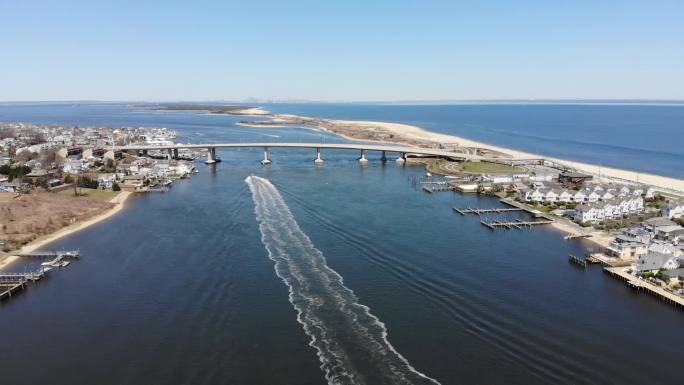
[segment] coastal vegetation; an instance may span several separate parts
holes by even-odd
[[[154,105],[146,105],[138,106],[156,110],[162,110],[195,111],[207,111],[212,114],[242,114],[241,111],[253,109],[254,107],[245,106],[225,105],[201,104],[156,104]]]
[[[15,178],[25,176],[31,172],[31,167],[23,165],[13,166],[8,165],[4,165],[0,167],[0,174],[6,175],[10,183]]]
[[[99,202],[108,202],[112,199],[119,194],[120,188],[119,191],[97,189],[99,188],[79,188],[76,198],[82,198]],[[74,197],[74,191],[70,189],[66,189],[59,192],[56,194],[63,196],[67,196]]]
[[[98,189],[98,193],[87,199],[70,196],[71,191],[65,191],[55,194],[44,192],[17,195],[10,193],[0,193],[0,239],[4,239],[3,251],[13,250],[39,237],[56,231],[77,221],[88,219],[111,208],[113,204],[105,201]]]

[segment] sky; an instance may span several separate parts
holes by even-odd
[[[367,101],[530,99],[635,99],[684,100],[684,0],[523,1],[399,1],[249,1],[68,1],[0,0],[0,101],[77,100],[119,100],[136,101],[273,99],[278,100]]]

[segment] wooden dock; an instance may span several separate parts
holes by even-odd
[[[40,251],[28,253],[23,253],[13,254],[19,257],[28,258],[32,258],[53,259],[59,257],[63,259],[76,259],[80,257],[80,253],[79,250],[52,250],[50,251]]]
[[[480,216],[483,214],[494,213],[503,213],[507,212],[524,211],[520,208],[469,208],[471,207],[465,208],[453,207],[454,211],[462,215],[470,214],[474,214]]]
[[[587,261],[578,257],[574,255],[570,254],[569,257],[569,262],[583,268],[586,268],[587,266]]]
[[[496,220],[489,222],[482,220],[481,219],[480,223],[485,226],[493,230],[498,228],[513,229],[519,229],[530,228],[534,226],[548,224],[553,223],[553,221],[548,221],[544,220],[540,221],[524,221],[520,220],[510,221],[500,221]]]
[[[452,187],[446,184],[422,184],[422,191],[430,193],[447,191],[452,191],[453,189]]]
[[[0,301],[11,298],[13,294],[19,291],[24,289],[26,284],[26,279],[17,278],[12,280],[0,280]]]
[[[564,236],[564,239],[567,240],[575,239],[586,238],[592,237],[592,234],[571,234]]]
[[[679,309],[684,309],[684,297],[680,296],[654,284],[645,280],[640,279],[626,272],[624,267],[619,267],[615,268],[609,267],[604,267],[603,271],[615,278],[622,280],[630,287],[638,291],[642,291],[652,295],[666,303],[673,305]]]

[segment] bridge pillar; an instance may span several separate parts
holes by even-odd
[[[360,158],[358,160],[359,163],[364,164],[368,162],[368,161],[365,157],[365,150],[361,149],[360,152]]]
[[[167,149],[167,160],[171,160],[173,156],[173,152],[171,148]]]
[[[380,160],[383,162],[386,162],[387,160],[386,155],[386,151],[383,150],[382,153]]]
[[[324,162],[321,157],[321,153],[320,148],[317,148],[316,151],[316,158],[314,161],[315,164],[319,165],[323,163]]]
[[[399,153],[399,158],[396,159],[396,162],[399,163],[404,163],[406,160],[406,154],[402,152]]]
[[[143,157],[147,157],[148,155],[148,150],[144,149],[145,150],[141,150],[142,154]]]
[[[271,162],[268,157],[268,147],[264,147],[264,157],[262,161],[261,162],[262,165],[267,165],[271,163]]]
[[[176,147],[174,150],[173,148],[173,159],[178,159],[179,157],[179,151]]]
[[[205,162],[205,164],[215,164],[216,162],[215,148],[214,147],[210,147],[208,148],[207,149],[207,159]]]

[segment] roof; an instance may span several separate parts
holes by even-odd
[[[674,255],[672,254],[667,254],[656,252],[651,251],[646,255],[641,257],[637,260],[635,265],[637,270],[641,271],[650,270],[657,270],[663,267],[668,260]]]
[[[578,172],[563,172],[559,174],[559,176],[573,178],[592,178],[592,175],[580,173]]]
[[[678,278],[683,277],[684,277],[684,268],[679,268],[671,270],[667,270],[662,273],[664,277],[668,279],[678,277]]]
[[[644,223],[650,226],[658,227],[675,225],[677,224],[673,222],[666,218],[662,217],[656,217],[645,220]]]
[[[661,226],[657,228],[657,231],[660,232],[669,233],[677,231],[684,230],[681,226],[677,225],[672,225],[668,226]]]

